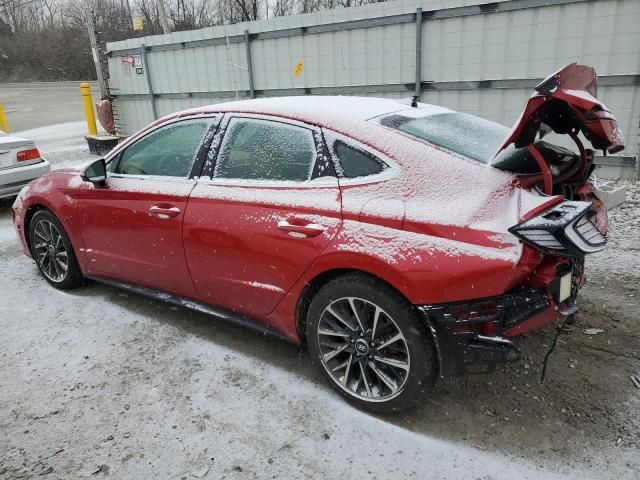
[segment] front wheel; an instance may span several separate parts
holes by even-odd
[[[39,210],[32,218],[29,225],[29,236],[32,255],[41,274],[53,286],[60,289],[69,289],[78,286],[83,279],[71,242],[63,226],[53,214],[47,210]]]
[[[312,356],[333,388],[348,400],[361,408],[380,413],[385,413],[407,409],[420,400],[432,387],[436,374],[435,357],[432,343],[423,321],[412,306],[392,288],[380,281],[361,274],[350,274],[329,282],[316,294],[309,308],[307,319],[307,339]]]

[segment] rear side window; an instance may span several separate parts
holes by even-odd
[[[175,122],[161,127],[137,141],[123,151],[114,173],[137,175],[146,175],[188,177],[198,151],[203,141],[206,132],[214,120],[212,117]]]
[[[373,155],[363,150],[348,144],[340,140],[335,140],[333,144],[333,151],[337,157],[340,163],[342,172],[342,177],[347,178],[354,178],[367,176],[381,173],[388,165]]]
[[[217,159],[214,177],[221,178],[259,180],[305,181],[310,179],[316,156],[316,149],[312,130],[274,121],[254,119],[232,118],[229,123]]]
[[[508,128],[494,122],[475,116],[458,112],[450,112],[435,114],[430,114],[417,118],[413,112],[411,117],[400,114],[393,114],[381,119],[379,124],[413,136],[433,144],[438,145],[483,163],[490,163],[509,132]]]

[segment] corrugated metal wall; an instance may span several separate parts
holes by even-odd
[[[616,113],[627,141],[626,157],[637,155],[640,114],[640,0],[507,0],[495,2],[452,0],[433,1],[399,0],[363,6],[128,40],[108,44],[110,84],[121,133],[130,134],[153,120],[152,102],[147,82],[150,77],[157,116],[190,107],[249,97],[250,89],[245,29],[249,34],[255,96],[303,94],[358,94],[400,98],[413,96],[416,62],[416,8],[422,8],[422,101],[478,115],[509,125],[515,122],[535,82],[572,61],[595,66],[599,75],[599,97]],[[140,54],[144,42],[149,71],[138,72],[124,61]],[[295,76],[294,70],[299,62],[304,62],[301,75]]]

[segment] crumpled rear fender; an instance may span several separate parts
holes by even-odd
[[[347,220],[339,233],[299,280],[291,292],[301,288],[316,277],[331,270],[346,269],[357,269],[380,278],[395,288],[413,304],[434,304],[500,295],[523,281],[541,260],[540,253],[516,243],[506,248],[496,248],[466,244],[462,242]]]

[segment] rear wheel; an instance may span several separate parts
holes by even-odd
[[[411,407],[432,387],[436,372],[432,342],[423,322],[414,309],[404,298],[383,282],[361,274],[350,274],[332,281],[323,287],[314,298],[309,309],[307,319],[307,339],[313,358],[334,389],[348,400],[360,407],[371,411],[383,413],[402,410]]]
[[[32,255],[42,276],[53,286],[60,289],[69,289],[78,286],[83,279],[71,242],[63,226],[53,214],[47,210],[40,210],[32,218],[29,225],[30,244]]]

